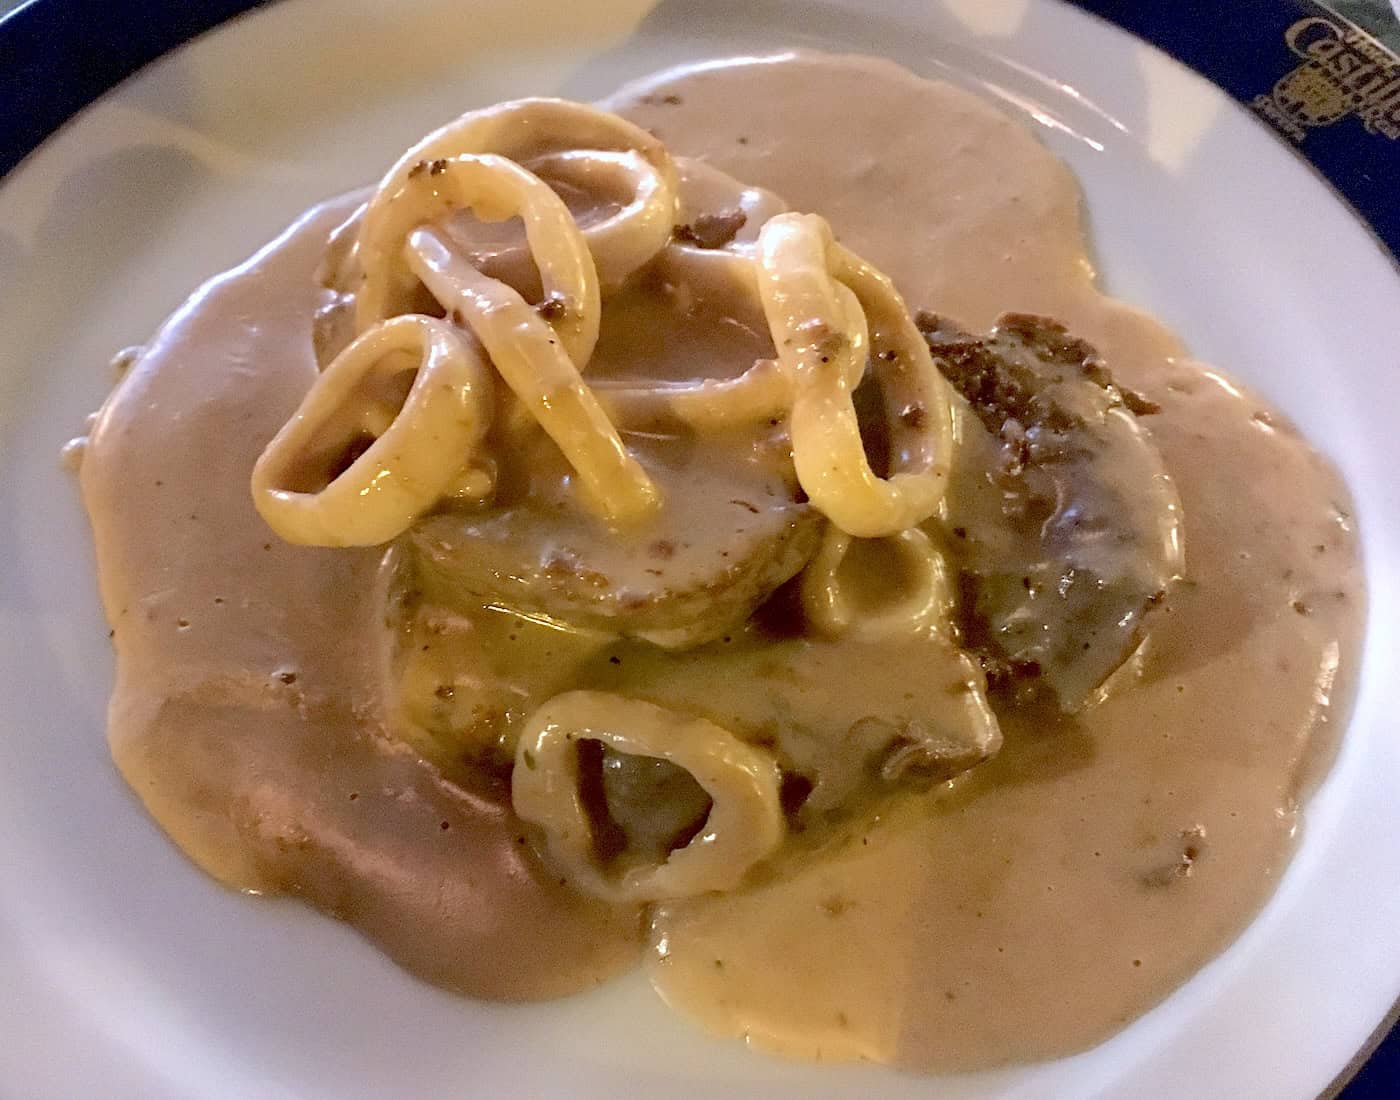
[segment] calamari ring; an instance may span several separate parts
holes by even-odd
[[[576,885],[590,894],[617,901],[649,901],[733,889],[749,868],[778,848],[786,831],[779,798],[780,772],[774,759],[713,723],[640,701],[604,692],[574,691],[553,697],[533,714],[518,743],[512,780],[512,801],[517,815],[543,829],[549,855]],[[611,875],[595,861],[593,829],[579,789],[577,742],[592,739],[621,752],[667,760],[688,771],[712,799],[712,809],[699,834],[660,863],[625,867]]]
[[[740,376],[729,379],[706,379],[688,382],[649,381],[633,383],[600,381],[594,383],[593,392],[612,421],[632,430],[647,430],[678,422],[705,434],[786,415],[793,398],[792,378],[777,359],[760,359]]]
[[[624,190],[633,196],[617,213],[579,228],[597,267],[599,279],[605,291],[615,290],[634,272],[649,262],[665,247],[672,228],[661,215],[675,208],[675,186],[657,165],[636,149],[621,151],[578,148],[530,159],[523,167],[551,182],[565,182],[595,195],[607,189]]]
[[[419,315],[404,315],[385,322],[352,341],[316,379],[297,410],[260,455],[250,483],[255,506],[269,526],[289,543],[338,547],[376,545],[397,536],[454,484],[481,442],[493,412],[491,371],[479,353],[448,323]],[[407,370],[417,372],[402,405],[385,424],[379,402],[351,411],[357,388],[374,374],[391,375]],[[324,460],[339,456],[360,436],[374,436],[372,444],[345,469],[316,491],[289,487],[293,470],[310,456]]]
[[[799,589],[804,612],[809,622],[820,632],[833,637],[848,635],[859,640],[875,640],[896,636],[909,636],[927,629],[946,629],[953,611],[953,595],[944,559],[927,534],[918,528],[909,528],[886,537],[907,568],[910,579],[899,599],[879,612],[855,611],[838,574],[853,542],[852,536],[830,524],[818,550],[801,575]]]
[[[376,207],[372,200],[361,224],[358,249],[364,276],[356,292],[356,328],[362,332],[401,310],[393,300],[395,284],[413,286],[417,281],[407,259],[404,245],[412,231],[455,209],[470,209],[486,220],[501,220],[519,214],[524,224],[526,241],[538,270],[546,299],[558,302],[558,314],[549,325],[574,363],[587,363],[598,337],[601,299],[594,259],[566,204],[545,182],[510,159],[492,154],[465,154],[435,162],[431,169],[411,175]]]
[[[946,388],[903,302],[888,278],[835,242],[828,223],[820,216],[784,213],[765,223],[758,241],[759,291],[778,355],[795,376],[795,391],[790,424],[794,462],[799,481],[815,507],[850,536],[871,538],[891,535],[925,521],[938,507],[946,487],[953,442],[952,406]],[[874,371],[884,393],[894,467],[889,477],[878,478],[869,466],[851,396],[865,370],[866,355],[856,344],[856,318],[871,326]]]
[[[467,154],[496,154],[522,164],[557,154],[586,150],[637,154],[650,170],[631,201],[606,219],[585,229],[602,283],[612,287],[622,282],[630,273],[664,247],[674,225],[678,185],[676,169],[664,144],[646,131],[618,117],[588,105],[552,98],[529,98],[504,103],[461,116],[432,133],[411,148],[388,170],[365,209],[355,249],[361,270],[368,272],[388,263],[393,273],[386,285],[363,302],[360,326],[395,311],[392,304],[413,286],[398,264],[397,250],[382,224],[390,207],[413,179],[427,176],[430,183],[437,163]]]
[[[650,513],[659,504],[659,494],[647,473],[627,450],[606,413],[581,376],[561,337],[513,287],[482,274],[431,228],[422,227],[411,232],[403,251],[409,267],[452,317],[469,326],[486,351],[497,371],[575,469],[588,499],[612,522],[625,523]],[[531,201],[546,205],[551,202],[568,216],[561,200],[535,177],[510,164],[509,175],[531,189],[541,187],[550,199],[532,196]]]

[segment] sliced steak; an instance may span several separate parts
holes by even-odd
[[[1117,384],[1097,351],[1050,318],[1005,314],[985,338],[972,335],[933,315],[921,313],[917,322],[941,371],[968,403],[966,446],[949,500],[949,522],[962,579],[961,625],[965,643],[982,654],[992,686],[1021,700],[1047,694],[1065,711],[1078,710],[1142,643],[1144,616],[1163,599],[1184,568],[1180,501],[1143,420],[1157,410],[1151,402]]]

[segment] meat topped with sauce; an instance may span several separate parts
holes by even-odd
[[[1079,710],[1143,642],[1145,618],[1183,572],[1180,498],[1145,425],[1157,406],[1118,384],[1097,351],[1053,319],[1006,313],[985,337],[973,336],[934,314],[922,313],[916,319],[938,366],[966,402],[965,461],[949,499],[953,549],[961,570],[963,641],[982,656],[991,684],[1022,701],[1048,695],[1063,711]]]
[[[816,550],[821,519],[807,504],[796,501],[794,489],[767,434],[710,439],[688,434],[628,439],[662,493],[661,512],[637,531],[620,533],[569,502],[570,484],[557,451],[545,440],[521,460],[519,474],[526,482],[515,499],[484,512],[449,512],[422,520],[405,536],[414,552],[419,583],[430,601],[450,606],[491,604],[572,627],[643,639],[667,648],[689,648],[737,629],[772,592],[798,572]]]

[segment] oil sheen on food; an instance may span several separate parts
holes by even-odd
[[[414,973],[470,996],[547,998],[592,986],[641,962],[664,999],[711,1030],[795,1057],[872,1060],[929,1072],[1070,1054],[1103,1039],[1157,1002],[1229,943],[1269,895],[1292,851],[1303,796],[1331,758],[1341,727],[1365,604],[1346,487],[1281,415],[1223,374],[1194,362],[1157,320],[1099,293],[1086,251],[1075,179],[1025,128],[974,96],[878,60],[801,53],[662,74],[606,104],[718,173],[690,166],[682,192],[695,207],[726,204],[730,176],[828,218],[842,243],[890,275],[907,303],[983,332],[1006,310],[1052,316],[1100,351],[1118,380],[1160,407],[1148,424],[1185,516],[1186,571],[1153,616],[1149,644],[1107,699],[1068,717],[1041,708],[1001,710],[1001,751],[954,781],[879,802],[842,804],[842,783],[856,784],[863,723],[933,715],[955,704],[971,667],[945,645],[771,637],[746,626],[686,652],[546,625],[455,596],[450,555],[434,557],[435,516],[393,553],[288,546],[263,525],[248,496],[250,469],[317,375],[312,333],[327,234],[359,201],[354,195],[311,211],[269,249],[199,292],[140,355],[94,425],[80,468],[118,660],[108,736],[118,768],[165,830],[205,870],[236,889],[297,895],[353,925]],[[509,746],[528,714],[555,694],[579,688],[623,693],[709,719],[749,736],[787,721],[783,751],[819,762],[834,810],[732,890],[643,908],[585,898],[544,859],[510,805]],[[696,377],[770,353],[752,318],[700,316],[641,287],[609,300],[590,376]],[[685,538],[652,548],[659,567],[682,573],[707,553],[742,554],[771,515],[736,524],[730,510],[786,491],[777,467],[688,452],[678,476],[673,442],[637,439]],[[483,547],[509,544],[510,525],[480,533]],[[401,560],[413,552],[423,576],[405,588]],[[552,452],[543,445],[532,467],[546,487]],[[809,744],[792,730],[839,730]],[[759,430],[744,453],[764,454]],[[954,476],[949,508],[967,486]]]

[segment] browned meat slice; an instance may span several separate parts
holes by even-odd
[[[919,326],[941,370],[967,402],[985,433],[969,424],[963,464],[949,499],[954,548],[962,572],[964,640],[984,657],[990,682],[1020,698],[1049,694],[1064,711],[1080,708],[1144,640],[1143,617],[1163,599],[1184,568],[1180,501],[1142,419],[1157,410],[1149,401],[1117,385],[1096,350],[1051,319],[1007,313],[986,337],[973,336],[935,316],[920,313]]]
[[[416,555],[418,579],[428,601],[451,607],[493,605],[574,627],[640,638],[674,650],[701,644],[738,627],[767,596],[801,569],[816,548],[820,519],[810,506],[795,502],[788,475],[759,440],[682,437],[633,437],[628,443],[658,486],[664,503],[659,514],[639,531],[614,532],[568,499],[568,480],[556,452],[543,445],[525,461],[529,486],[515,503],[480,513],[446,513],[423,520],[406,536]]]

